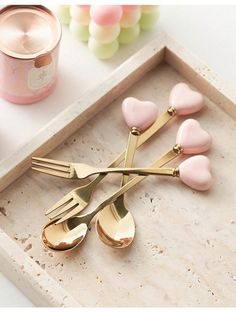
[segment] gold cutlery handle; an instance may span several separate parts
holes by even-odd
[[[124,167],[127,168],[128,168],[132,167],[135,153],[137,146],[138,140],[141,133],[140,130],[135,127],[133,127],[129,133],[128,144],[126,150],[126,152],[124,162]],[[114,206],[112,207],[112,211],[114,215],[117,215],[116,206],[120,207],[123,211],[124,209],[124,194],[123,194],[119,197],[118,197],[114,203]],[[129,174],[125,174],[123,173],[121,181],[120,187],[124,186],[129,180]]]
[[[128,143],[125,155],[125,162],[124,167],[127,168],[132,166],[134,157],[134,154],[137,147],[138,140],[140,135],[140,131],[136,128],[132,128],[132,129],[129,135]],[[124,171],[123,173],[124,175],[122,177],[121,186],[125,185],[128,181],[129,179],[129,172],[125,172],[128,173],[128,174],[124,174]]]
[[[175,116],[175,109],[171,107],[168,110],[154,122],[154,124],[138,137],[137,149],[139,147],[145,142],[160,129],[170,120]],[[116,158],[108,167],[108,168],[117,167],[124,159],[126,154],[126,150],[121,153]],[[91,181],[91,188],[92,188],[98,184],[106,175],[107,174],[100,174],[98,177]]]
[[[120,173],[125,174],[123,175],[135,174],[143,176],[152,175],[161,175],[172,176],[176,176],[176,169],[174,168],[101,168],[99,169],[94,170],[90,171],[87,171],[82,178],[97,174]]]

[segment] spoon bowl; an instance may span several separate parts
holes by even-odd
[[[133,217],[129,211],[123,206],[125,210],[121,210],[120,211],[121,207],[119,207],[119,214],[114,204],[114,203],[108,205],[101,211],[101,215],[99,215],[96,221],[96,230],[98,235],[102,242],[114,248],[124,248],[128,246],[133,242],[135,234],[135,223]]]
[[[58,224],[55,224],[59,219],[51,221],[46,225],[44,227],[41,235],[41,239],[45,247],[54,251],[68,251],[73,249],[79,245],[84,239],[88,231],[88,227],[86,223],[82,223],[78,224],[76,215],[66,221]]]

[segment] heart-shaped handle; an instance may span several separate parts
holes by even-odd
[[[140,131],[144,131],[145,130],[154,123],[157,118],[158,114],[158,108],[156,104],[150,101],[141,101],[133,97],[129,97],[125,99],[124,100],[122,104],[122,112],[125,120],[129,128],[135,127],[139,129]]]
[[[176,113],[179,115],[186,115],[194,113],[201,110],[204,105],[204,99],[202,94],[198,92],[191,89],[187,84],[183,83],[178,83],[178,84],[174,86],[170,93],[169,100],[169,104],[176,109]]]
[[[207,151],[211,146],[212,141],[211,137],[208,132],[202,129],[199,123],[199,122],[194,119],[186,119],[181,125],[177,133],[176,142],[179,145],[184,149],[183,153],[186,154],[198,154]]]
[[[180,164],[179,169],[180,177],[181,181],[192,188],[196,190],[203,191],[208,190],[211,186],[213,182],[212,176],[210,170],[210,162],[209,160],[206,156],[200,155],[196,156],[194,156],[189,158]]]

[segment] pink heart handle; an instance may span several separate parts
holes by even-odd
[[[124,100],[122,104],[122,112],[125,120],[129,128],[135,127],[139,129],[140,131],[144,131],[145,130],[153,124],[157,118],[158,114],[158,108],[156,104],[152,102],[148,101],[141,101],[133,97],[129,97],[125,99]]]
[[[192,188],[196,190],[203,191],[208,190],[211,186],[213,182],[212,176],[210,171],[210,162],[209,160],[206,156],[200,155],[196,156],[194,156],[189,158],[180,164],[179,168],[180,176],[181,181]]]
[[[176,142],[179,145],[184,149],[183,153],[186,154],[198,154],[206,151],[211,147],[212,141],[211,137],[208,132],[202,129],[198,121],[197,121],[193,119],[186,119],[181,125],[177,133]]]
[[[200,111],[204,105],[204,99],[202,94],[198,92],[191,89],[190,88],[187,84],[183,83],[178,83],[178,84],[174,86],[170,93],[169,100],[169,104],[176,109],[176,113],[179,115],[186,115],[194,113]]]

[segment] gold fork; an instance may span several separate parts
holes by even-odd
[[[153,173],[157,174],[157,172],[162,175],[177,177],[179,176],[179,169],[177,168],[160,168],[163,166],[167,163],[174,159],[180,154],[183,152],[182,148],[179,146],[175,145],[173,149],[167,153],[165,154],[158,160],[153,163],[150,169],[153,169]],[[143,180],[147,177],[146,176],[140,175],[134,178],[127,183],[116,192],[114,194],[115,196],[114,201],[120,196],[124,193],[122,192],[125,191]],[[77,209],[76,205],[75,205],[73,210],[66,214],[60,219],[55,222],[55,224],[59,224],[65,221],[75,215],[74,212],[78,212]],[[76,199],[77,188],[67,194],[67,197]],[[82,209],[79,203],[77,203],[78,209]],[[99,206],[100,210],[99,211],[101,210],[101,206]],[[64,206],[64,212],[66,211]],[[123,168],[126,169],[128,168]]]
[[[166,176],[166,171],[168,168],[162,169],[164,168],[99,168],[93,167],[89,165],[80,163],[67,163],[68,167],[68,173],[67,170],[60,170],[60,166],[56,166],[54,165],[61,163],[61,161],[51,159],[37,158],[33,158],[33,160],[39,160],[42,162],[31,162],[35,165],[38,165],[38,167],[32,167],[33,170],[44,173],[64,178],[67,174],[71,178],[83,179],[87,178],[92,175],[99,174],[104,174],[113,173],[129,175],[130,174],[136,174],[144,176],[157,174],[160,175],[165,174]],[[58,169],[55,170],[55,166]]]

